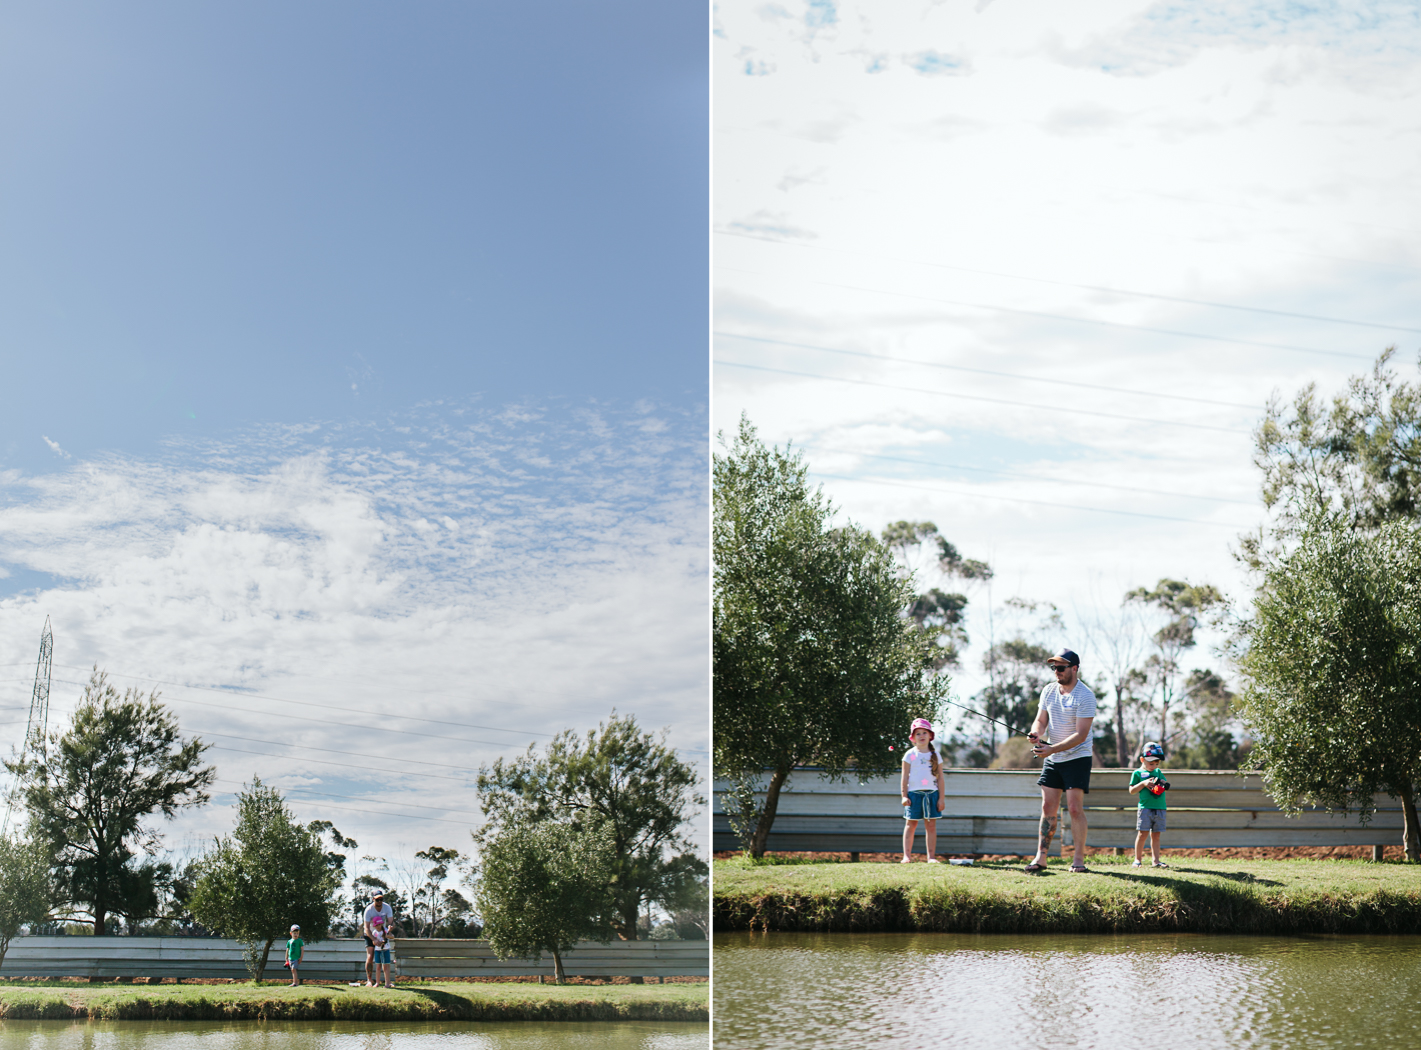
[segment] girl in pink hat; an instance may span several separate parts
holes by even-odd
[[[919,717],[911,724],[910,735],[913,745],[903,757],[900,788],[905,821],[902,864],[910,862],[917,821],[924,821],[928,863],[940,863],[936,856],[936,819],[945,806],[945,787],[941,763],[932,745],[935,735],[930,721]]]

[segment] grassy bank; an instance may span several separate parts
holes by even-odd
[[[992,933],[1159,932],[1251,933],[1271,935],[1421,933],[1421,866],[1357,861],[1251,861],[1180,858],[1169,869],[1131,868],[1129,857],[1091,857],[1089,874],[1072,874],[1055,861],[1045,875],[1026,876],[1017,862],[978,863],[971,867],[851,863],[755,864],[739,858],[714,864],[714,923],[716,929],[845,932],[927,931]]]
[[[306,984],[299,988],[265,985],[97,985],[51,982],[0,985],[0,1019],[211,1020],[570,1021],[707,1021],[708,1015],[708,984],[565,986],[518,984],[421,983],[390,990],[334,984]]]

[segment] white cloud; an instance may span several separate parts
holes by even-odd
[[[55,441],[46,436],[42,435],[42,438],[46,445],[57,455],[66,460],[72,459],[71,454],[66,451]]]
[[[1246,594],[1247,583],[1228,551],[1237,533],[1260,518],[1249,433],[1271,392],[1314,382],[1333,392],[1391,341],[1414,351],[1421,289],[1421,204],[1410,184],[1421,92],[1421,24],[1414,4],[1191,4],[1117,0],[1077,7],[1022,0],[1009,5],[840,3],[834,33],[807,45],[797,25],[754,18],[752,4],[721,3],[715,55],[717,329],[784,343],[717,338],[715,427],[728,430],[745,410],[770,442],[800,444],[844,516],[878,529],[894,519],[934,520],[965,555],[994,562],[993,601],[1017,594],[1089,610],[1159,576],[1191,576]],[[900,59],[868,76],[865,56],[950,55],[957,76],[924,76]],[[730,55],[748,47],[777,70],[763,80],[738,76]],[[973,595],[975,641],[986,641],[986,593]],[[1395,331],[1286,315],[1334,316],[1401,327]],[[1210,308],[1208,302],[1260,307],[1276,314]],[[975,667],[962,674],[962,689],[976,688]],[[1230,404],[1172,401],[1156,393]]]
[[[164,463],[112,457],[38,477],[6,475],[0,512],[0,564],[65,581],[0,600],[0,631],[10,655],[0,661],[32,669],[39,624],[50,614],[55,631],[55,720],[74,702],[89,665],[108,668],[119,685],[161,686],[188,729],[233,750],[213,752],[224,780],[237,785],[258,774],[332,793],[424,806],[407,812],[474,824],[472,773],[479,765],[568,727],[586,730],[617,708],[651,729],[672,726],[672,742],[705,767],[708,625],[704,423],[659,408],[521,406],[499,411],[440,404],[382,425],[273,428],[202,448],[176,447]],[[311,796],[309,806],[354,806],[356,819],[332,818],[382,842],[468,841],[457,826],[373,816],[390,807]],[[221,831],[230,820],[212,808],[184,819],[183,828]],[[28,697],[28,679],[14,677],[1,695],[18,704]],[[326,749],[288,751],[286,743]]]

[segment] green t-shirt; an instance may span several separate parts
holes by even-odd
[[[1143,787],[1137,794],[1138,808],[1167,809],[1166,803],[1165,792],[1157,795]],[[1151,776],[1157,776],[1162,780],[1166,779],[1162,767],[1156,767],[1153,774],[1142,768],[1133,771],[1129,786],[1133,786]]]
[[[287,957],[289,961],[295,961],[301,958],[304,942],[300,937],[288,939],[287,950]]]

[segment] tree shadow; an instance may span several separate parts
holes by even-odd
[[[1249,885],[1266,886],[1280,886],[1284,883],[1275,880],[1263,879],[1246,872],[1233,873],[1172,866],[1167,869],[1145,868],[1116,871],[1093,867],[1092,873],[1127,881],[1139,881],[1189,892],[1200,890],[1201,884],[1193,880],[1179,879],[1175,873],[1205,875]]]

